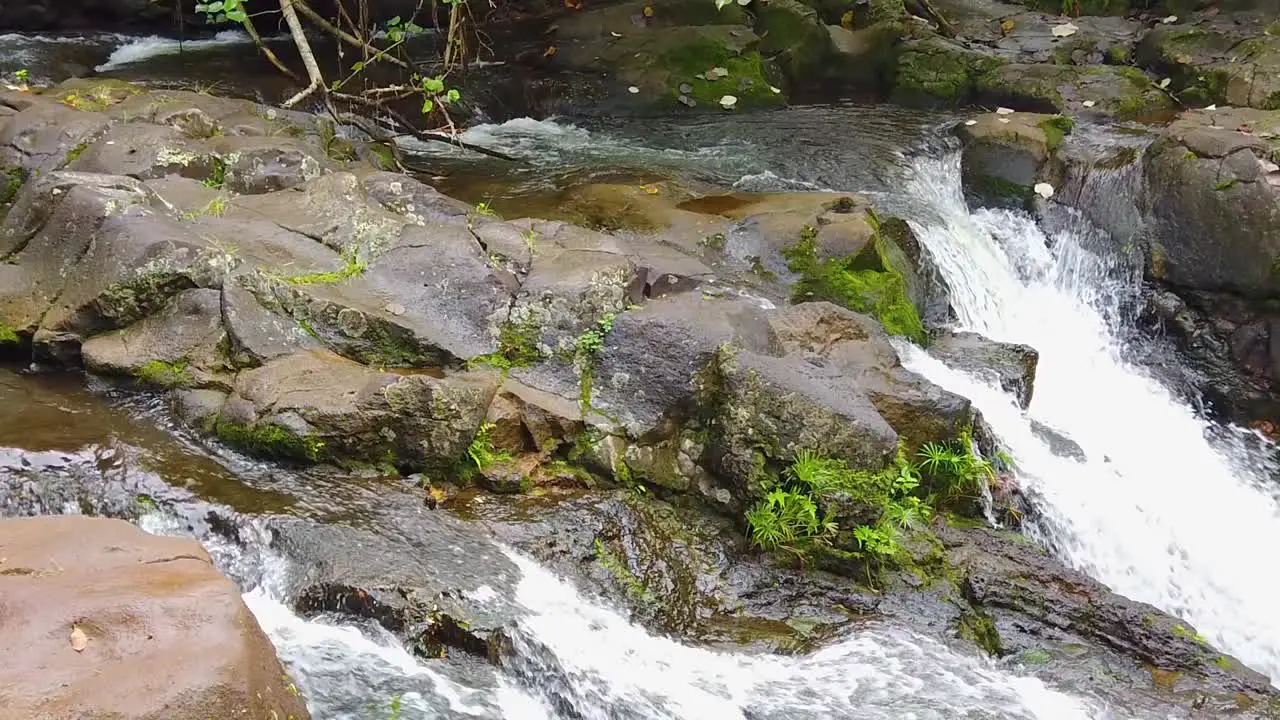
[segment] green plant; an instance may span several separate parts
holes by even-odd
[[[467,455],[475,465],[476,470],[482,470],[495,462],[504,462],[511,459],[511,454],[506,451],[499,451],[492,445],[491,434],[496,426],[492,423],[486,422],[481,424],[467,450]]]
[[[220,195],[207,203],[202,209],[188,211],[182,214],[182,219],[190,221],[206,216],[211,217],[220,217],[225,214],[227,207],[227,201],[224,196]]]
[[[531,259],[535,255],[536,245],[538,238],[538,233],[531,228],[524,231],[522,238]]]
[[[285,282],[296,285],[334,284],[363,274],[367,270],[368,264],[359,257],[359,249],[351,247],[343,251],[341,258],[344,263],[343,267],[336,271],[329,271],[303,274],[291,276],[284,278]]]
[[[878,559],[889,559],[897,556],[900,551],[896,533],[893,526],[884,523],[874,526],[860,526],[854,529],[854,536],[861,550],[869,556]]]
[[[809,495],[779,488],[772,491],[762,500],[749,510],[746,517],[753,543],[764,549],[773,549],[834,532],[836,528],[834,524],[819,518],[817,505]]]
[[[222,189],[225,185],[227,169],[226,161],[221,157],[215,155],[211,157],[210,176],[201,181],[204,186],[213,189]]]
[[[196,12],[206,15],[209,22],[213,23],[232,22],[245,22],[248,18],[245,8],[245,0],[217,0],[209,3],[197,3],[194,8]]]
[[[477,218],[482,217],[495,217],[497,214],[488,202],[482,201],[472,207],[467,214],[467,220],[468,226],[472,225]]]
[[[174,362],[155,360],[145,363],[138,369],[136,374],[139,380],[151,384],[166,387],[180,387],[192,384],[194,379],[189,370],[189,363],[184,358]]]
[[[14,78],[17,83],[24,86],[28,84],[30,80],[30,71],[24,67],[14,72]]]
[[[966,430],[957,440],[950,443],[925,443],[918,453],[922,459],[921,468],[928,476],[933,488],[949,498],[973,494],[979,491],[981,484],[994,478],[995,470],[991,463],[974,452],[970,435]]]

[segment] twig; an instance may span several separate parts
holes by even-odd
[[[378,54],[385,52],[342,30],[326,20],[317,13],[302,0],[291,0],[298,10],[310,20],[324,30],[345,42],[363,50],[363,51]],[[411,70],[409,64],[393,56],[386,56],[386,60],[406,70]]]
[[[323,88],[323,77],[305,34],[304,30],[294,8],[295,0],[279,0],[282,13],[289,28],[293,40],[302,60],[311,84],[281,105],[285,108],[290,108],[317,90]]]
[[[249,35],[257,48],[268,60],[274,66],[283,73],[296,81],[301,82],[301,78],[284,64],[273,51],[264,44],[253,22],[251,17],[246,16],[241,24]]]
[[[384,139],[393,140],[397,137],[412,136],[424,141],[447,143],[474,152],[510,162],[524,163],[521,159],[501,152],[461,140],[455,134],[431,131],[418,130],[400,113],[375,101],[360,96],[341,93],[330,93],[334,99],[368,107],[376,107],[391,116],[405,131],[393,136],[385,136]],[[363,123],[354,123],[371,135]],[[349,117],[348,113],[341,117]]]

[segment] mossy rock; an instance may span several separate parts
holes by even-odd
[[[318,462],[325,458],[325,442],[317,437],[299,435],[281,425],[269,423],[258,423],[251,426],[233,422],[219,421],[214,426],[215,435],[226,444],[259,457],[278,460],[288,460],[310,463]]]
[[[915,105],[930,104],[958,105],[970,102],[979,88],[981,79],[1005,64],[1003,59],[964,48],[939,37],[932,36],[904,42],[899,48],[892,86],[892,99],[896,102]]]
[[[110,78],[73,78],[62,83],[51,91],[52,96],[65,105],[80,110],[91,112],[100,112],[132,96],[142,94],[145,89],[124,81]]]
[[[685,95],[705,107],[718,107],[719,100],[728,94],[738,98],[737,106],[744,108],[782,105],[786,97],[772,89],[782,82],[776,65],[754,49],[739,51],[728,45],[705,36],[699,40],[685,44],[677,44],[655,58],[650,68],[656,75],[665,76],[666,95],[664,105],[679,106],[679,96]],[[708,79],[705,72],[714,68],[724,68],[729,74],[715,79]],[[680,89],[682,85],[690,86],[691,91],[683,94]]]
[[[1176,103],[1147,75],[1136,68],[1104,65],[1084,66],[1010,64],[1003,66],[981,76],[977,81],[978,100],[984,104],[1002,105],[1029,112],[1075,114],[1088,114],[1135,120],[1162,119],[1176,110]]]
[[[1280,37],[1267,34],[1250,36],[1249,31],[1236,28],[1224,29],[1211,26],[1160,26],[1150,31],[1137,48],[1137,60],[1140,65],[1171,80],[1170,88],[1184,104],[1194,106],[1214,104],[1273,109],[1280,107]]]
[[[819,260],[816,243],[816,229],[806,228],[797,243],[783,250],[790,269],[801,276],[793,288],[794,301],[826,300],[876,317],[889,334],[907,337],[923,345],[926,339],[920,312],[912,298],[912,289],[908,281],[907,254],[894,237],[910,231],[901,220],[891,218],[881,221],[869,210],[868,217],[875,231],[874,239],[860,252],[848,257]]]
[[[761,38],[758,49],[766,55],[777,55],[779,63],[793,82],[802,83],[812,76],[820,75],[824,64],[829,58],[832,48],[831,38],[825,26],[814,9],[796,0],[770,0],[757,6],[757,18],[756,29]]]
[[[957,132],[964,145],[962,157],[962,178],[966,193],[975,198],[982,204],[1004,207],[1026,207],[1034,198],[1034,186],[1039,182],[1047,182],[1057,187],[1065,169],[1055,154],[1075,125],[1068,116],[1027,113],[1015,113],[1003,116],[992,113],[984,113],[958,127]]]

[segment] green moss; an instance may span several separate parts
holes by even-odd
[[[1130,8],[1130,0],[1022,0],[1023,4],[1047,13],[1075,16],[1124,15]]]
[[[909,103],[940,102],[947,104],[962,104],[970,101],[974,96],[981,78],[994,71],[1006,62],[1002,59],[970,51],[950,44],[938,39],[913,43],[900,53],[893,83],[893,95],[896,101]]]
[[[21,340],[15,329],[0,323],[0,345],[15,345],[20,344]]]
[[[183,387],[193,385],[194,379],[189,370],[189,364],[185,359],[170,363],[158,360],[154,360],[144,364],[137,370],[136,375],[138,379],[146,383],[166,387]]]
[[[157,311],[178,292],[195,287],[190,278],[181,273],[163,269],[144,270],[135,277],[112,285],[100,294],[97,303],[101,312],[108,317],[113,318],[117,325],[126,326]]]
[[[1227,180],[1221,181],[1215,184],[1214,189],[1216,191],[1225,191],[1230,189],[1235,186],[1238,182],[1236,179],[1232,178]]]
[[[594,542],[594,548],[597,561],[626,591],[629,598],[638,601],[649,602],[654,599],[641,580],[631,570],[623,558],[605,545],[606,544],[597,537]]]
[[[1233,664],[1230,658],[1224,655],[1218,655],[1213,659],[1213,663],[1220,668],[1229,671],[1233,669]]]
[[[66,164],[70,164],[80,157],[90,144],[87,140],[79,143],[70,150],[68,151],[65,162]]]
[[[1062,115],[1055,115],[1038,123],[1038,127],[1045,133],[1048,146],[1050,150],[1060,147],[1065,140],[1065,136],[1071,133],[1074,128],[1074,122],[1072,118]]]
[[[344,265],[340,270],[302,274],[285,277],[284,279],[288,284],[301,286],[321,284],[336,284],[364,274],[367,269],[367,263],[358,259],[353,252],[348,256],[344,256]]]
[[[1022,652],[1018,657],[1019,661],[1027,665],[1042,665],[1050,663],[1053,658],[1052,654],[1045,650],[1038,648],[1032,648]]]
[[[1108,49],[1105,55],[1106,63],[1114,65],[1125,65],[1129,64],[1132,55],[1130,49],[1124,46],[1117,45]]]
[[[507,320],[499,327],[498,344],[498,355],[505,360],[504,367],[525,367],[536,363],[543,359],[543,353],[538,347],[542,333],[542,325],[535,316],[530,315],[521,320]]]
[[[11,204],[16,198],[26,179],[26,173],[21,167],[13,167],[0,172],[0,206]]]
[[[972,641],[994,658],[1003,655],[1002,640],[991,618],[979,610],[974,610],[963,615],[959,621],[958,634],[962,638]]]
[[[731,95],[738,98],[738,107],[755,107],[779,105],[785,102],[784,95],[773,91],[774,80],[770,78],[767,64],[759,52],[751,51],[739,54],[722,44],[711,40],[703,40],[680,45],[670,50],[658,60],[658,64],[670,72],[672,104],[678,104],[681,83],[692,87],[687,95],[701,105],[716,106],[724,95]],[[729,72],[726,76],[710,80],[706,79],[705,71],[720,66]]]
[[[869,213],[875,232],[872,244],[856,256],[818,261],[816,242],[816,228],[806,227],[799,242],[783,250],[789,269],[801,276],[793,289],[793,301],[826,300],[837,303],[856,311],[871,314],[879,320],[889,334],[907,337],[921,344],[925,342],[925,331],[917,310],[911,300],[905,278],[888,259],[885,239],[874,215]]]
[[[316,436],[300,436],[283,427],[273,424],[258,424],[251,427],[236,423],[219,421],[215,425],[215,433],[218,438],[229,445],[240,448],[256,455],[268,458],[313,462],[317,462],[324,456],[325,442]]]

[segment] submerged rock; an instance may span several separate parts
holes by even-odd
[[[22,663],[6,663],[0,675],[5,691],[5,711],[24,717],[80,717],[91,708],[93,713],[128,719],[161,717],[180,720],[243,716],[308,719],[306,706],[281,666],[270,643],[241,598],[239,589],[214,569],[208,555],[197,541],[146,534],[122,521],[72,516],[0,520],[0,587],[4,595],[7,621],[0,632],[5,648],[21,648]]]

